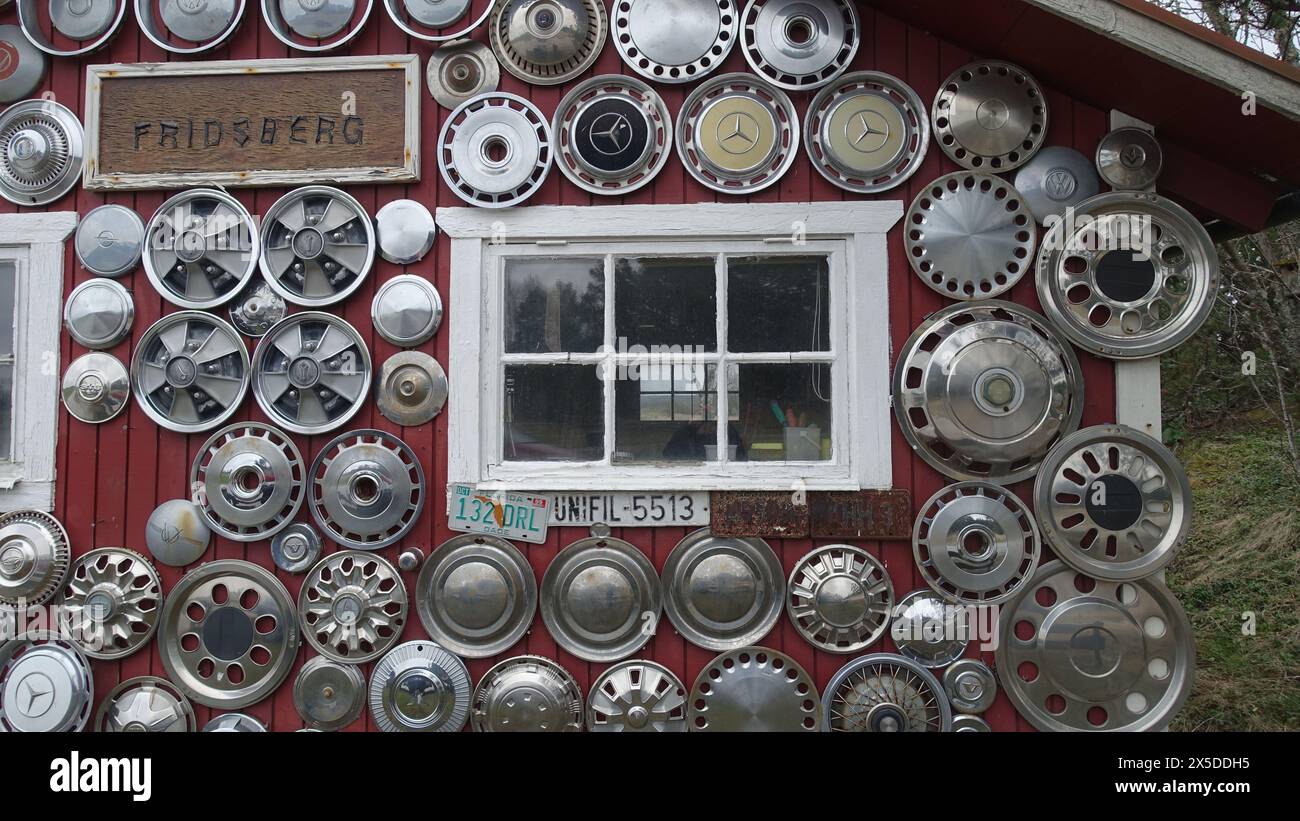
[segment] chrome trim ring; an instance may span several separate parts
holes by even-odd
[[[521,641],[532,625],[537,607],[538,595],[536,577],[524,554],[510,542],[493,536],[464,534],[455,536],[439,545],[423,564],[418,577],[415,596],[417,612],[426,631],[435,641],[458,655],[468,658],[485,658],[502,653]]]
[[[621,662],[608,667],[592,684],[588,696],[586,718],[587,730],[593,732],[684,732],[688,729],[686,691],[680,679],[665,666],[651,661],[638,659]]]
[[[114,36],[120,27],[129,5],[128,0],[114,0],[115,10],[106,28],[98,31],[89,31],[87,39],[79,39],[60,33],[64,38],[79,43],[75,48],[62,49],[57,46],[53,38],[46,34],[38,8],[39,0],[20,0],[15,4],[20,25],[24,34],[33,45],[47,54],[57,57],[74,57],[91,53],[106,45]]]
[[[1056,444],[1044,461],[1034,487],[1035,507],[1043,533],[1056,556],[1075,569],[1095,578],[1122,582],[1147,577],[1167,566],[1189,538],[1193,511],[1193,498],[1187,474],[1172,452],[1155,439],[1127,426],[1107,425],[1082,429]]]
[[[1112,192],[1089,199],[1075,208],[1073,220],[1056,222],[1046,233],[1037,263],[1036,289],[1046,315],[1076,346],[1109,359],[1135,359],[1161,355],[1188,341],[1208,319],[1214,307],[1219,277],[1218,253],[1206,229],[1189,212],[1169,199],[1142,192]]]
[[[415,27],[405,19],[408,14],[403,10],[399,10],[396,5],[402,0],[383,0],[385,10],[394,24],[405,33],[415,38],[426,42],[441,43],[460,39],[465,37],[487,21],[493,10],[495,2],[488,3],[480,16],[469,23],[461,29],[446,35],[432,35]]]
[[[261,0],[262,16],[272,34],[284,44],[295,50],[310,53],[325,52],[340,48],[355,39],[367,23],[374,4],[374,0],[365,0],[365,8],[358,18],[355,6],[353,5],[348,21],[344,23],[342,28],[328,34],[323,39],[314,39],[295,31],[285,18],[281,8],[282,0]],[[318,9],[323,3],[306,0],[302,3],[304,8],[309,8],[313,5]]]
[[[59,600],[62,625],[71,631],[68,635],[89,658],[115,660],[131,655],[149,642],[156,630],[163,602],[162,581],[156,569],[145,557],[127,548],[107,547],[92,550],[82,555],[71,566]]]
[[[886,653],[877,653],[854,659],[837,671],[828,684],[822,697],[825,729],[835,732],[948,732],[953,724],[952,711],[942,686],[934,675],[924,667],[902,656]]]
[[[183,308],[212,309],[229,301],[242,291],[256,270],[260,247],[259,235],[251,214],[238,200],[223,191],[211,188],[193,188],[174,195],[160,206],[147,223],[142,261],[149,280],[164,299]]]
[[[414,451],[396,436],[382,431],[362,429],[341,434],[324,446],[313,461],[310,471],[309,505],[314,519],[324,534],[341,545],[362,550],[376,550],[398,542],[411,530],[422,512],[426,494],[423,469]]]
[[[203,564],[183,575],[170,592],[162,612],[159,641],[161,659],[168,676],[191,699],[206,706],[221,709],[236,709],[256,703],[271,695],[289,674],[295,662],[300,641],[294,602],[281,582],[270,572],[253,563],[239,560],[221,560]]]
[[[1039,314],[1012,303],[990,300],[953,305],[928,317],[902,347],[894,373],[893,405],[899,426],[912,449],[940,473],[958,480],[983,480],[1006,486],[1034,476],[1044,455],[1059,438],[1078,428],[1084,405],[1084,381],[1078,360],[1069,346]]]
[[[980,300],[999,296],[1010,290],[1033,265],[1037,234],[1032,214],[1015,188],[997,176],[967,172],[958,172],[938,178],[914,199],[905,218],[908,260],[913,270],[929,288],[949,298],[961,300]]]
[[[969,170],[997,173],[1013,170],[1028,161],[1042,146],[1047,134],[1048,106],[1041,88],[1033,77],[1017,65],[997,60],[980,60],[959,68],[943,82],[932,106],[934,133],[941,148],[955,163]]]
[[[819,546],[801,558],[790,573],[785,600],[787,615],[799,634],[813,646],[828,652],[843,654],[859,652],[879,640],[885,634],[894,602],[893,584],[883,564],[861,548],[844,544]]]
[[[1080,574],[1060,561],[1043,564],[1020,597],[1002,610],[996,660],[1004,691],[1019,714],[1041,731],[1156,731],[1164,728],[1181,708],[1191,690],[1195,666],[1195,651],[1191,626],[1181,605],[1164,584],[1154,577],[1126,582],[1095,580]]]
[[[305,468],[299,448],[288,436],[273,427],[254,422],[242,422],[230,425],[217,432],[199,449],[190,471],[190,485],[197,491],[201,509],[210,529],[234,541],[249,542],[270,538],[290,524],[300,509],[305,493]]]
[[[227,322],[211,314],[199,311],[179,311],[165,316],[150,326],[136,343],[130,370],[133,394],[140,408],[161,427],[181,433],[202,432],[219,426],[238,410],[248,389],[250,360],[242,338]]]
[[[309,307],[320,307],[335,304],[345,299],[360,287],[372,267],[376,246],[375,228],[369,215],[357,200],[343,191],[329,186],[313,185],[294,189],[276,201],[263,216],[261,227],[261,249],[259,264],[267,284],[288,302]]]
[[[326,555],[305,575],[298,598],[298,611],[302,632],[309,644],[322,656],[341,662],[360,664],[379,658],[398,641],[406,619],[407,597],[404,584],[396,568],[380,555],[363,551],[345,550]]]
[[[260,407],[274,423],[294,433],[315,435],[331,431],[343,425],[357,413],[368,399],[372,374],[370,354],[364,340],[354,327],[338,316],[323,312],[300,312],[291,314],[271,328],[258,343],[251,360],[253,393]]]
[[[1014,597],[1036,570],[1039,560],[1041,539],[1032,512],[1019,498],[1001,486],[987,482],[971,481],[952,484],[935,493],[920,509],[914,525],[912,539],[913,556],[919,571],[930,588],[950,602],[975,605],[997,604]]]

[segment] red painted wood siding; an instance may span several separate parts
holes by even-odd
[[[66,524],[76,555],[100,546],[126,546],[145,553],[144,524],[157,503],[186,495],[189,467],[208,434],[182,435],[160,429],[133,404],[122,416],[100,427],[79,423],[60,411],[55,515]],[[877,11],[861,2],[863,42],[850,70],[878,69],[906,79],[928,104],[945,76],[977,55]],[[446,484],[446,418],[415,428],[400,428],[385,420],[370,401],[352,421],[351,428],[374,427],[400,435],[417,453],[428,475],[431,502],[405,542],[382,552],[392,560],[404,545],[429,550],[453,535],[445,526],[440,489]],[[599,205],[733,201],[695,183],[674,156],[652,185],[623,199],[596,197],[576,188],[555,169],[529,204]],[[363,287],[334,310],[352,323],[369,343],[376,366],[398,350],[374,334],[368,311],[377,284],[406,271],[425,276],[448,298],[450,243],[441,236],[431,254],[418,264],[404,267],[378,260]],[[80,114],[86,64],[181,60],[150,44],[130,18],[106,51],[80,59],[55,59],[43,87]],[[432,207],[463,205],[441,182],[433,147],[446,112],[425,95],[422,101],[423,134],[421,183],[408,185],[352,186],[348,190],[373,214],[383,203],[406,196]],[[948,302],[921,283],[906,264],[900,226],[889,236],[891,341],[895,353],[922,319]],[[1072,145],[1090,157],[1107,129],[1107,113],[1048,89],[1049,145]],[[842,200],[852,196],[823,180],[802,152],[792,168],[773,188],[749,198],[753,202]],[[475,682],[498,659],[527,652],[552,657],[576,676],[584,691],[606,666],[584,662],[557,648],[538,616],[529,635],[500,658],[468,661]],[[715,653],[687,644],[665,618],[643,654],[671,668],[689,686]],[[335,54],[420,54],[423,68],[433,46],[405,36],[378,7],[358,40]],[[815,650],[799,636],[785,616],[761,643],[791,655],[807,669],[821,689],[847,658]],[[229,44],[203,59],[281,58],[295,56],[268,31],[253,3],[242,27]],[[895,426],[891,454],[896,487],[908,489],[919,506],[946,481],[915,457]],[[1111,364],[1080,353],[1088,390],[1083,425],[1114,421],[1114,373]],[[129,363],[135,341],[157,318],[176,309],[161,299],[140,269],[121,280],[135,295],[136,318],[132,336],[110,352]],[[156,642],[122,661],[94,664],[97,699],[120,680],[146,673],[165,677]],[[103,203],[131,206],[147,220],[168,193],[102,194],[77,189],[47,209],[85,212]],[[887,564],[898,597],[923,586],[907,542],[871,542],[863,545]],[[273,696],[245,710],[279,731],[303,726],[292,705],[292,674]],[[686,528],[618,530],[614,533],[644,549],[659,569]],[[932,179],[958,169],[933,144],[923,167],[907,185],[879,197],[909,202]],[[274,570],[267,542],[243,544],[216,537],[205,559],[247,559]],[[501,89],[532,99],[549,118],[568,87],[529,86],[502,70]],[[555,528],[545,544],[525,548],[539,580],[557,549],[588,534],[581,528]],[[1030,729],[1001,694],[985,717],[998,730]],[[233,192],[255,214],[263,214],[286,189],[268,188]],[[772,542],[787,571],[814,545],[809,539]],[[593,70],[585,74],[628,73],[611,43],[607,44]],[[64,294],[91,276],[78,268],[69,242],[64,273]],[[421,347],[446,365],[450,322],[445,322],[435,338]],[[657,86],[674,117],[691,86]],[[1027,276],[1009,294],[1014,301],[1038,309],[1033,283]],[[332,436],[295,437],[308,461]],[[235,419],[267,421],[250,394]],[[63,333],[60,355],[64,366],[85,351]],[[425,637],[412,605],[402,639]],[[178,582],[183,570],[159,565],[167,592]],[[749,70],[737,48],[719,71]],[[295,599],[302,577],[275,571]],[[812,94],[792,95],[802,116]],[[12,5],[0,12],[0,22],[17,22]],[[217,712],[196,704],[200,725]],[[368,714],[349,730],[374,729]],[[1031,482],[1013,488],[1028,502]],[[894,651],[887,637],[870,651]],[[404,574],[408,593],[414,594],[415,574]],[[0,212],[14,211],[14,206],[0,202]],[[298,664],[312,654],[304,646]]]

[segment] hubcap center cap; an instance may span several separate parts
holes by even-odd
[[[166,379],[171,386],[177,388],[185,388],[193,384],[197,376],[197,367],[192,359],[183,355],[178,355],[171,358],[166,365],[165,372]]]
[[[307,356],[300,356],[292,361],[288,370],[289,380],[294,386],[301,389],[313,387],[319,380],[321,367],[318,362]]]
[[[294,236],[292,243],[295,254],[304,259],[313,259],[320,255],[324,249],[325,243],[324,236],[317,228],[306,227],[299,230]]]

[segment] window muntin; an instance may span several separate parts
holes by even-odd
[[[833,322],[832,272],[843,277],[843,243],[821,242],[791,250],[748,247],[743,253],[700,243],[659,243],[643,248],[619,247],[600,255],[600,278],[585,246],[541,256],[535,246],[493,248],[500,280],[504,319],[499,334],[502,421],[497,464],[527,468],[528,463],[569,463],[634,469],[697,465],[720,471],[755,470],[754,462],[770,463],[768,469],[831,463],[844,458],[834,443],[848,434],[844,423],[837,432],[832,399],[848,367],[834,368],[839,351],[831,342],[843,322]],[[585,287],[584,332],[556,344],[559,317],[574,314],[579,282]],[[524,345],[517,329],[545,324],[522,312],[525,305],[549,307],[550,342],[535,344],[545,333],[530,332]],[[603,346],[592,352],[590,326],[598,305],[604,309]],[[567,296],[540,299],[538,288]],[[717,373],[727,373],[726,386],[718,386]],[[717,342],[734,340],[739,351]],[[602,303],[595,282],[604,283]]]

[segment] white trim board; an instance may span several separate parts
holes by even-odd
[[[790,489],[795,482],[809,490],[849,490],[892,486],[890,392],[886,233],[904,214],[900,201],[835,203],[711,204],[516,208],[498,211],[474,208],[441,208],[435,215],[440,228],[452,238],[449,379],[448,483],[469,483],[485,489],[578,491]],[[713,465],[628,466],[552,463],[498,464],[501,391],[497,381],[500,291],[494,279],[501,256],[524,252],[585,255],[614,252],[647,244],[668,248],[702,242],[696,253],[793,253],[804,242],[834,256],[832,293],[838,293],[843,304],[832,312],[832,346],[839,340],[835,361],[846,364],[850,376],[839,383],[853,390],[833,392],[833,419],[844,419],[844,443],[829,463],[743,463],[745,469],[719,470]]]
[[[22,509],[53,510],[58,416],[58,385],[61,373],[59,360],[64,253],[63,242],[76,226],[78,215],[73,212],[36,212],[0,215],[0,248],[14,251],[4,255],[18,262],[15,303],[16,340],[14,378],[14,458],[3,481],[12,488],[0,490],[0,512]]]
[[[1030,4],[1089,29],[1197,78],[1239,95],[1246,90],[1254,93],[1259,102],[1292,120],[1300,120],[1300,84],[1197,37],[1111,0],[1024,0]]]

